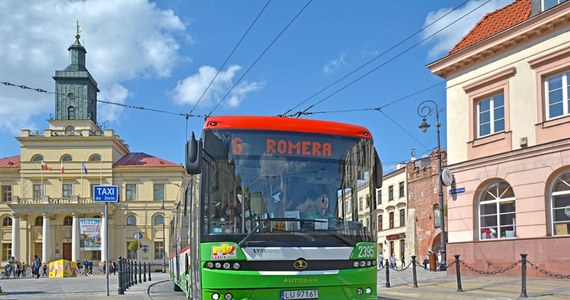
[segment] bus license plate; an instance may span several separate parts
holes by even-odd
[[[294,291],[281,291],[281,298],[282,300],[295,299],[318,299],[318,290],[296,290]]]

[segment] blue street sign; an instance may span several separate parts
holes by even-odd
[[[102,186],[94,186],[93,189],[93,198],[94,202],[118,202],[119,196],[118,190],[118,186],[104,186],[100,185]]]
[[[452,189],[449,190],[449,194],[451,195],[460,194],[458,193],[463,193],[465,192],[465,188],[463,187],[460,188]]]

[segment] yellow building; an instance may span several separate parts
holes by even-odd
[[[97,84],[85,67],[85,48],[81,45],[78,38],[69,48],[71,65],[55,73],[56,105],[55,118],[48,120],[49,128],[42,131],[23,129],[17,139],[20,144],[20,154],[0,159],[0,211],[1,265],[5,265],[11,257],[31,265],[35,254],[45,262],[61,259],[74,261],[88,259],[95,263],[120,256],[136,259],[137,253],[127,248],[128,243],[135,239],[137,233],[142,233],[140,258],[159,266],[163,264],[165,252],[164,244],[168,245],[169,219],[173,204],[180,195],[180,187],[185,173],[182,166],[147,154],[130,152],[129,147],[112,129],[102,130],[97,124]],[[108,223],[104,218],[105,204],[93,201],[93,187],[98,185],[113,185],[118,187],[120,201],[108,204]],[[100,233],[88,244],[83,242],[88,235],[81,233],[88,228],[81,225],[93,219]],[[108,224],[108,239],[105,237],[105,224]],[[108,240],[108,254],[105,244]]]

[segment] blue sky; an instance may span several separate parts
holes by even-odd
[[[125,105],[99,104],[98,122],[107,128],[111,128],[127,142],[132,152],[144,152],[177,163],[183,162],[185,140],[191,131],[200,132],[204,119],[197,117],[187,119],[177,114],[212,115],[276,115],[301,111],[315,104],[304,117],[358,124],[370,128],[386,171],[393,170],[395,163],[409,161],[411,148],[416,148],[417,156],[425,155],[437,146],[435,126],[424,134],[418,129],[421,119],[417,114],[417,107],[423,100],[433,100],[439,105],[442,128],[442,147],[446,145],[445,81],[429,72],[426,65],[442,57],[487,13],[509,4],[514,0],[414,0],[410,1],[348,0],[248,0],[154,1],[143,0],[121,1],[8,0],[0,2],[0,81],[54,92],[56,86],[51,76],[68,65],[68,46],[74,42],[77,20],[82,25],[81,40],[87,51],[87,67],[101,90],[98,99]],[[0,84],[0,157],[19,155],[19,129],[43,130],[49,127],[47,121],[54,112],[56,96]],[[174,113],[132,109],[128,105]],[[432,115],[428,120],[433,126],[436,120]],[[435,21],[427,30],[418,31]],[[382,112],[369,109],[382,107]]]

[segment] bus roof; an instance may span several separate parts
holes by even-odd
[[[234,129],[257,130],[287,131],[338,135],[355,137],[368,139],[372,139],[372,135],[366,128],[361,126],[343,123],[328,121],[304,119],[279,117],[259,116],[211,116],[205,121],[204,130],[213,129]]]

